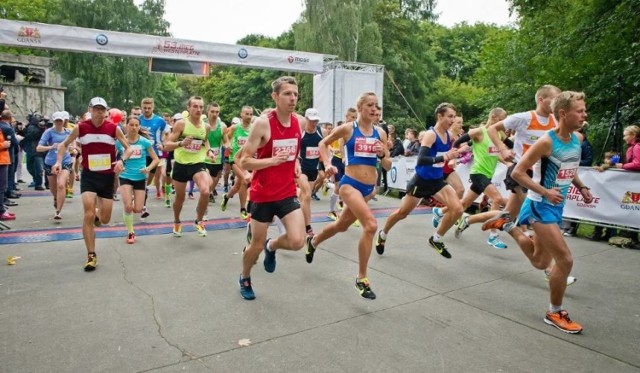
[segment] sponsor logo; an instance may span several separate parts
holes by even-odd
[[[393,183],[394,181],[394,184],[397,180],[397,168],[394,166],[393,166],[390,171],[390,176]]]
[[[105,46],[107,45],[109,41],[107,36],[104,34],[98,34],[95,39],[97,44],[101,46]]]
[[[237,54],[240,59],[246,59],[248,56],[248,51],[244,48],[240,48],[242,49],[239,49]]]
[[[624,210],[640,211],[640,192],[626,191],[621,200],[620,208]]]
[[[22,26],[17,34],[17,41],[28,44],[41,44],[41,36],[40,32],[38,28],[32,27]]]
[[[305,57],[299,57],[290,55],[287,59],[290,64],[306,64],[310,62],[310,59]]]
[[[152,52],[154,54],[161,54],[165,55],[169,54],[175,55],[194,56],[199,56],[201,52],[196,49],[193,44],[184,43],[168,40],[163,41],[161,40],[153,47]]]
[[[581,193],[579,189],[572,185],[571,185],[568,190],[566,201],[575,201],[578,207],[586,208],[595,209],[600,202],[600,197],[593,196],[593,201],[589,204],[585,203]]]

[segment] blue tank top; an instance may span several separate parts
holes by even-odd
[[[444,175],[443,169],[444,165],[444,162],[440,162],[432,165],[416,165],[416,172],[420,178],[427,180],[443,179]],[[435,157],[446,154],[450,149],[450,139],[449,132],[446,130],[446,142],[443,142],[440,137],[434,129],[430,126],[429,131],[433,131],[436,135],[436,139],[433,145],[428,152],[428,156]]]
[[[547,132],[552,141],[552,150],[549,156],[543,158],[533,166],[533,180],[548,189],[559,188],[561,193],[564,197],[563,202],[554,206],[564,206],[569,187],[573,179],[577,175],[581,154],[581,145],[576,135],[572,133],[571,138],[568,142],[563,142],[556,134],[554,130]],[[529,199],[539,202],[543,201],[551,204],[547,199],[529,189],[528,194]]]
[[[353,121],[353,133],[350,139],[345,143],[346,153],[346,159],[345,166],[358,165],[366,165],[376,167],[377,165],[377,155],[374,147],[376,140],[380,140],[379,134],[376,128],[374,127],[372,136],[366,136],[359,130],[357,122]]]

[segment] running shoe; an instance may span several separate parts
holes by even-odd
[[[241,274],[239,280],[240,291],[241,297],[247,300],[251,300],[255,299],[255,294],[252,288],[251,281],[251,277],[243,278]]]
[[[215,204],[215,198],[213,193],[212,191],[209,195],[209,197],[208,202],[211,203]]]
[[[223,189],[224,193],[228,193],[229,191],[229,186],[228,184],[224,184]]]
[[[188,198],[192,200],[194,199],[194,195],[193,192],[189,192],[188,194]]]
[[[577,281],[577,278],[572,276],[568,276],[567,279],[566,285],[569,286],[573,284]],[[547,272],[546,270],[544,271],[545,275],[545,279],[548,283],[550,280],[551,272]]]
[[[341,209],[341,212],[344,208],[344,202],[340,200],[337,205],[340,211]]]
[[[372,290],[370,286],[369,282],[367,278],[363,278],[361,279],[356,279],[355,286],[356,290],[359,292],[360,296],[366,299],[372,300],[376,299],[376,295],[375,294]]]
[[[147,218],[150,214],[145,206],[142,211],[141,218],[143,219]]]
[[[360,222],[358,222],[360,221],[356,219],[352,224],[352,226],[357,228],[361,226]]]
[[[229,198],[226,193],[224,195],[223,193],[223,198],[221,204],[221,211],[225,212],[224,211],[226,210],[227,204],[229,200]]]
[[[327,217],[334,221],[336,221],[338,220],[338,216],[336,212],[332,211],[327,214]]]
[[[156,199],[162,199],[162,196],[160,190],[157,190],[156,193]]]
[[[445,245],[444,242],[438,242],[434,241],[434,237],[432,235],[429,239],[429,243],[439,254],[448,259],[452,258],[451,254],[447,250]]]
[[[204,221],[200,220],[202,221],[196,221],[195,224],[195,228],[198,235],[198,236],[202,237],[206,237],[207,236],[207,232],[205,228]]]
[[[306,260],[309,264],[313,262],[314,254],[316,250],[315,246],[312,243],[313,237],[308,236],[306,239],[306,249],[305,256]]]
[[[171,202],[169,198],[168,198],[166,199],[165,200],[165,207],[167,208],[171,208]]]
[[[434,228],[437,228],[441,219],[442,219],[443,215],[440,208],[436,207],[433,207],[432,210],[432,215],[433,215],[432,219],[432,223]]]
[[[579,333],[583,330],[582,326],[576,322],[570,319],[566,310],[562,310],[558,312],[547,312],[545,318],[543,319],[545,323],[554,326],[560,330],[566,333],[574,334]]]
[[[504,242],[500,240],[498,236],[489,236],[487,240],[487,244],[491,246],[496,249],[505,249],[508,247]]]
[[[322,192],[323,196],[327,196],[329,191],[329,188],[327,183],[325,182],[322,188]]]
[[[62,216],[61,218],[60,212],[56,212],[53,219],[56,220],[62,220]]]
[[[466,230],[469,226],[468,217],[470,216],[466,215],[464,215],[459,219],[455,233],[454,231],[455,238],[459,239],[464,230]]]
[[[269,243],[271,239],[267,239],[265,243],[263,251],[264,251],[265,257],[263,262],[265,270],[266,271],[270,273],[274,272],[276,268],[276,262],[275,251],[270,250],[268,247],[268,243]]]
[[[312,199],[316,201],[320,201],[320,198],[318,197],[316,192],[314,192],[313,194],[312,192],[311,199]]]
[[[7,212],[0,214],[0,221],[6,221],[15,220],[16,218],[17,217],[13,214]]]
[[[386,240],[381,238],[382,229],[378,233],[376,240],[376,251],[379,255],[383,255],[385,248],[385,244]]]
[[[315,235],[312,228],[311,228],[307,230],[306,229],[306,233],[308,237],[313,237]]]
[[[126,244],[131,244],[135,243],[135,233],[131,232],[132,233],[128,233],[128,237],[126,241],[128,243]]]
[[[67,191],[65,197],[68,199],[73,198],[73,191]]]
[[[84,270],[88,272],[91,271],[95,270],[97,266],[97,255],[94,253],[90,253],[89,252],[87,261],[84,267]]]
[[[100,227],[102,224],[98,216],[96,215],[94,219],[94,226],[96,227]]]
[[[181,223],[174,223],[173,232],[173,236],[176,237],[182,237],[182,230]]]
[[[503,212],[498,215],[486,221],[482,226],[482,230],[484,231],[492,229],[496,229],[508,232],[515,226],[515,223],[511,222],[511,218],[508,212]]]
[[[250,244],[251,242],[252,237],[252,233],[250,223],[247,223],[246,234],[247,243]]]
[[[242,209],[240,213],[240,218],[244,220],[248,219],[249,215],[247,211],[244,209]]]

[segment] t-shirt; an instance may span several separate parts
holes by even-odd
[[[166,125],[165,120],[161,117],[155,114],[149,119],[146,119],[143,115],[139,116],[140,123],[141,127],[146,128],[152,140],[154,145],[154,150],[158,156],[160,152],[157,148],[157,144],[163,143],[163,138],[162,138]]]
[[[71,132],[69,129],[63,128],[63,132],[59,132],[53,127],[46,130],[43,134],[39,142],[39,145],[44,146],[50,146],[56,144],[52,149],[48,151],[45,157],[44,163],[49,166],[53,166],[56,162],[57,158],[57,145],[65,141]],[[72,163],[72,159],[67,149],[64,156],[63,155],[62,164],[68,164]]]
[[[147,149],[152,145],[152,141],[140,135],[137,141],[128,143],[132,149],[132,153],[129,159],[124,162],[124,170],[120,173],[119,177],[134,181],[145,180],[147,176],[140,171],[146,167],[146,157],[149,156]],[[116,145],[118,152],[123,152],[124,149],[121,143],[117,140]]]

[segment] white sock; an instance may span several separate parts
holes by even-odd
[[[336,211],[336,205],[339,197],[337,194],[333,193],[332,193],[330,197],[330,211]]]
[[[440,236],[436,231],[433,236],[433,240],[436,242],[441,242],[442,240],[442,236]]]
[[[550,303],[549,312],[554,313],[560,312],[562,309],[562,305],[556,306],[555,306],[551,304]]]
[[[380,238],[384,240],[386,240],[387,236],[387,235],[382,229],[379,234]]]
[[[494,238],[498,237],[498,231],[494,229],[492,229],[489,236],[490,238]]]

